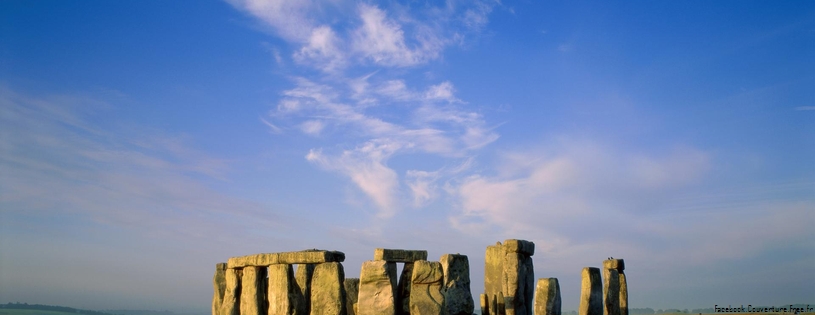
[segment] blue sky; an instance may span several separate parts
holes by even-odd
[[[559,277],[565,310],[577,309],[581,267],[598,266],[609,256],[626,259],[631,307],[690,308],[732,304],[775,305],[812,302],[815,295],[815,66],[815,2],[719,1],[552,2],[544,1],[216,1],[2,1],[0,11],[0,300],[62,305],[94,309],[166,309],[185,312],[207,312],[214,265],[236,255],[320,248],[345,251],[346,276],[354,277],[376,247],[426,249],[434,260],[446,252],[469,255],[474,295],[483,292],[483,257],[486,245],[513,237],[536,242],[535,277]]]

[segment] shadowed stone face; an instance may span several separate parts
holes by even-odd
[[[606,269],[608,275],[604,281],[604,315],[620,315],[619,296],[619,288],[620,284],[619,282],[618,271],[614,269]]]
[[[344,284],[344,271],[342,265],[337,262],[321,263],[315,267],[311,285],[311,315],[346,315],[345,295]]]
[[[468,258],[466,255],[452,254],[445,254],[439,259],[444,273],[443,292],[448,313],[448,315],[472,315],[474,308],[474,302],[470,289],[469,266]]]
[[[395,315],[396,313],[396,271],[396,263],[382,260],[377,261],[364,261],[360,273],[360,278],[358,302],[358,315]]]
[[[589,267],[585,267],[582,271],[581,297],[578,315],[603,315],[603,305],[602,286],[600,272],[599,268]]]
[[[311,280],[312,280],[314,269],[316,265],[312,264],[298,264],[295,277],[295,292],[297,295],[295,309],[295,315],[306,315],[310,313]]]
[[[619,292],[620,315],[629,315],[628,311],[628,303],[627,284],[626,275],[620,271],[619,276],[620,287]]]
[[[344,282],[344,286],[346,294],[346,309],[347,315],[356,315],[356,312],[354,306],[358,301],[358,295],[360,282],[360,278],[346,278]]]
[[[444,297],[441,291],[443,279],[443,270],[439,262],[431,262],[420,260],[414,263],[410,304],[411,315],[433,315],[446,314],[446,309]]]
[[[616,295],[616,303],[618,311],[620,315],[628,315],[628,304],[627,285],[624,272],[625,266],[623,259],[608,259],[603,262],[604,269],[603,272],[603,295],[608,298],[608,292],[610,289],[611,284],[608,282],[611,278],[611,270],[615,270],[618,274],[618,285],[616,285],[614,289],[618,292]]]
[[[561,299],[559,283],[557,278],[543,278],[538,280],[535,298],[535,315],[561,315]]]
[[[413,263],[410,263],[405,263],[401,274],[398,281],[397,296],[397,314],[402,315],[410,315],[410,295],[412,283],[412,279]]]
[[[265,314],[266,305],[265,304],[265,290],[264,286],[266,277],[266,267],[249,266],[244,268],[243,271],[240,300],[240,315],[261,315]]]
[[[225,270],[225,292],[220,311],[220,315],[240,315],[240,303],[242,270],[229,268]]]
[[[419,260],[427,260],[427,250],[412,250],[392,249],[376,248],[374,255],[374,260],[383,260],[391,262],[407,262],[405,263],[413,262]]]
[[[517,252],[506,252],[503,265],[504,269],[503,275],[504,279],[503,285],[504,305],[507,315],[532,315],[533,308],[534,288],[534,271],[531,257]]]
[[[226,284],[225,279],[226,263],[220,263],[216,265],[216,270],[215,274],[213,278],[213,285],[214,291],[212,303],[212,315],[219,315],[225,291]]]

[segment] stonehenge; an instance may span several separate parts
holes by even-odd
[[[359,278],[346,278],[343,264],[345,253],[313,249],[294,252],[266,253],[229,258],[227,262],[216,264],[213,282],[212,315],[472,315],[476,306],[470,288],[469,256],[458,254],[443,254],[438,261],[428,261],[426,250],[412,250],[375,248],[374,259],[363,262]],[[535,282],[533,263],[535,244],[527,240],[510,239],[486,247],[484,273],[484,293],[478,297],[481,315],[561,315],[561,288],[557,278],[540,278]],[[578,315],[628,315],[628,295],[623,259],[610,259],[603,261],[603,268],[586,267],[581,270],[581,292]],[[397,264],[403,264],[399,273]]]

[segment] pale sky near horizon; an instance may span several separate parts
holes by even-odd
[[[626,259],[631,307],[704,308],[720,305],[779,305],[815,302],[815,1],[384,1],[147,1],[0,1],[0,303],[17,301],[92,309],[149,309],[194,312],[209,311],[214,265],[232,256],[317,248],[344,251],[346,277],[357,277],[362,261],[372,259],[374,247],[427,249],[433,261],[446,252],[469,255],[474,298],[482,291],[485,246],[510,238],[535,241],[535,277],[559,277],[564,310],[578,309],[580,268],[600,265],[609,256]]]

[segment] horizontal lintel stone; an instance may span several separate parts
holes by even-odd
[[[392,249],[376,248],[374,255],[374,260],[382,260],[392,262],[414,262],[420,260],[427,260],[427,250],[412,250]]]
[[[248,266],[266,266],[276,264],[316,264],[330,262],[343,262],[345,258],[345,254],[338,251],[331,251],[309,250],[307,251],[272,253],[266,253],[229,258],[227,265],[228,268],[242,268]]]
[[[619,271],[623,271],[625,269],[624,260],[622,259],[608,259],[603,262],[604,269],[614,269]]]
[[[524,240],[510,239],[504,241],[503,246],[506,252],[514,252],[524,254],[530,256],[534,255],[535,246],[533,242]]]

